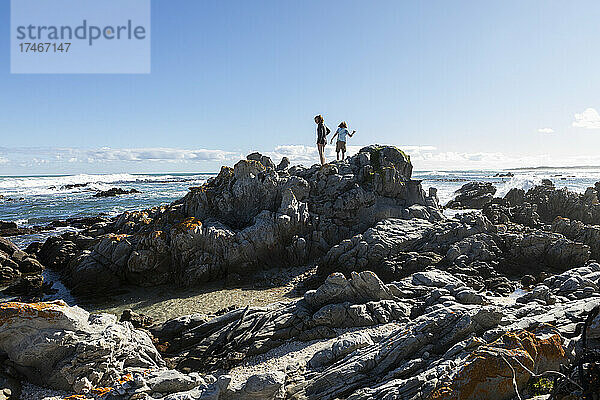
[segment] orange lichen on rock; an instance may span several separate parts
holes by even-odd
[[[124,234],[110,234],[109,236],[113,241],[117,241],[117,242],[121,241],[126,238],[130,237],[132,235]]]
[[[488,345],[481,346],[468,356],[462,366],[450,380],[437,388],[429,398],[439,400],[509,399],[514,398],[513,374],[519,389],[523,389],[531,377],[530,371],[537,373],[549,370],[557,370],[560,363],[566,361],[562,338],[556,329],[549,326],[542,326],[533,332],[527,331],[507,332],[494,342]]]
[[[131,373],[129,373],[125,375],[117,381],[118,384],[122,384],[126,382],[133,381],[133,377]]]
[[[111,388],[105,387],[102,387],[98,388],[94,388],[90,390],[91,393],[96,396],[101,397],[107,395],[113,389]]]
[[[0,325],[3,325],[15,319],[26,319],[41,318],[49,320],[53,320],[62,317],[64,308],[68,307],[67,304],[59,300],[60,301],[48,302],[28,303],[10,302],[0,303]]]
[[[194,217],[189,217],[182,222],[176,225],[175,229],[181,232],[185,232],[196,229],[197,228],[201,228],[202,226],[202,222],[198,219]]]

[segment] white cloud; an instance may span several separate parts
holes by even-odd
[[[5,164],[9,163],[9,160],[6,158],[0,157],[0,164]]]
[[[554,130],[552,128],[546,127],[544,128],[542,128],[538,129],[539,134],[540,133],[544,133],[548,134],[550,133],[554,133]]]
[[[600,129],[600,114],[593,108],[588,108],[581,113],[575,113],[575,120],[572,124],[573,127],[576,127],[590,129]]]

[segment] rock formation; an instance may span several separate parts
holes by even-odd
[[[0,354],[5,353],[4,364],[32,382],[90,397],[109,399],[224,400],[236,399],[359,400],[476,399],[507,400],[529,390],[529,384],[545,373],[552,374],[586,354],[581,342],[599,348],[600,316],[588,313],[600,304],[599,230],[600,212],[597,185],[581,194],[555,188],[550,181],[526,191],[513,189],[503,198],[493,198],[496,190],[490,183],[468,183],[448,206],[478,210],[458,213],[454,218],[443,217],[434,188],[426,194],[413,178],[410,158],[391,146],[368,146],[346,161],[308,168],[274,163],[267,157],[254,152],[172,204],[141,211],[126,212],[113,219],[85,220],[80,231],[48,239],[42,246],[31,246],[31,252],[47,267],[60,270],[74,292],[87,294],[119,288],[124,283],[148,286],[169,282],[195,286],[228,276],[251,281],[252,273],[263,268],[309,265],[318,272],[309,279],[301,298],[260,307],[230,308],[211,316],[197,314],[180,316],[157,325],[128,309],[119,321],[107,314],[92,315],[63,303],[5,303],[0,306]],[[29,258],[9,243],[0,241],[7,266]]]
[[[340,242],[366,230],[386,218],[420,218],[431,222],[443,219],[435,198],[426,196],[419,182],[411,179],[412,166],[408,157],[401,151],[391,146],[369,146],[346,161],[308,168],[297,166],[276,169],[268,157],[255,153],[240,161],[233,168],[223,167],[220,173],[201,187],[191,188],[187,196],[171,205],[138,212],[126,212],[110,223],[98,223],[77,234],[68,234],[46,241],[39,254],[45,265],[61,270],[74,291],[85,293],[115,289],[125,282],[143,286],[175,281],[183,285],[196,285],[234,273],[247,274],[259,268],[301,265],[317,260]]]

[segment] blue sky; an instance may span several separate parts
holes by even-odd
[[[359,133],[349,141],[353,148],[372,143],[388,143],[405,147],[412,156],[416,169],[493,168],[540,165],[600,164],[600,115],[600,55],[598,50],[600,1],[525,1],[484,2],[480,1],[258,1],[152,0],[152,73],[145,75],[10,75],[10,2],[0,2],[0,73],[0,129],[0,175],[99,172],[186,172],[218,170],[220,164],[232,164],[239,156],[257,150],[277,158],[285,154],[306,165],[316,161],[314,114],[322,113],[332,128],[344,119]]]

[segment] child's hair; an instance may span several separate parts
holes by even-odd
[[[344,121],[342,121],[339,125],[338,127],[341,128],[347,128],[347,123]]]
[[[319,114],[314,117],[315,122],[320,123],[324,121],[323,118],[323,116]]]

